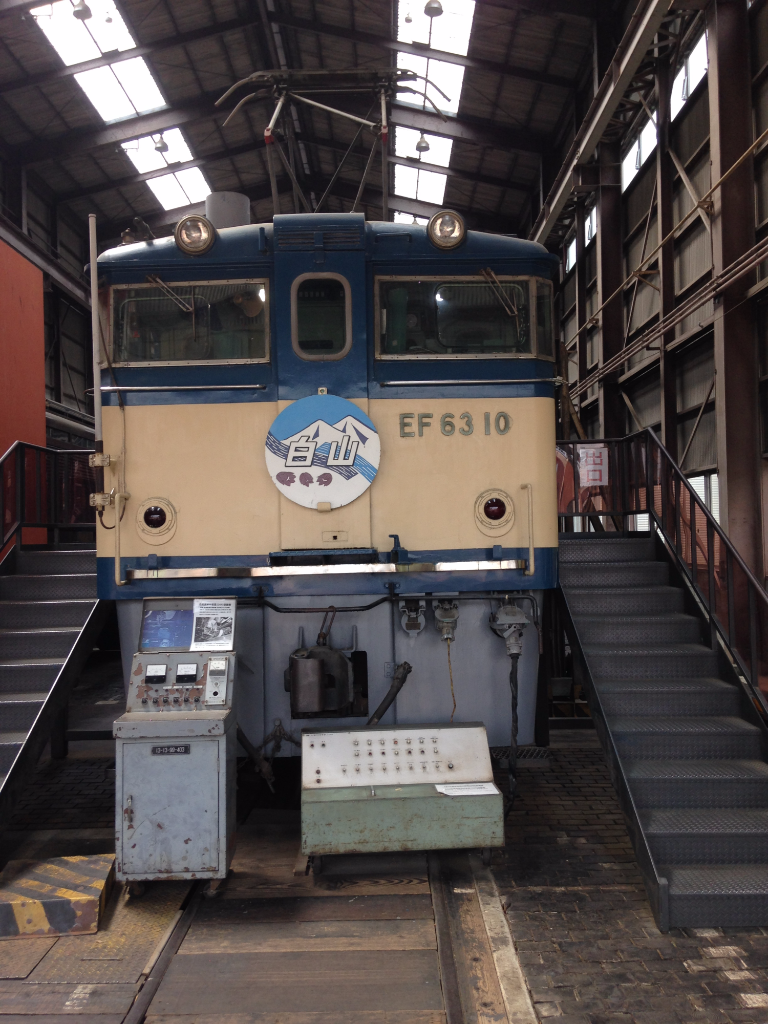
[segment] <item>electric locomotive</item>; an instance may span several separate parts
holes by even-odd
[[[173,236],[114,248],[97,259],[103,350],[101,377],[105,463],[98,532],[98,596],[116,600],[127,676],[141,633],[144,598],[161,598],[169,612],[191,598],[237,599],[238,725],[252,744],[260,744],[278,719],[289,733],[309,726],[362,725],[391,686],[396,667],[406,660],[413,670],[383,722],[483,722],[491,745],[509,745],[511,713],[502,608],[520,609],[519,743],[533,742],[538,652],[537,623],[541,592],[557,583],[557,543],[552,283],[558,260],[539,245],[513,237],[467,231],[460,215],[443,209],[426,226],[366,221],[361,213],[276,215],[272,223],[217,227],[215,213],[182,219]]]

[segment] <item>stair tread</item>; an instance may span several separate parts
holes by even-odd
[[[44,607],[75,604],[95,604],[97,599],[88,597],[66,597],[68,598],[48,599],[26,599],[22,600],[6,599],[0,599],[0,610],[5,607],[13,607],[22,606],[26,607],[37,606],[44,606]]]
[[[54,657],[32,658],[0,659],[0,670],[4,668],[31,667],[60,666],[64,664],[65,658],[58,656]]]
[[[685,622],[698,622],[695,616],[679,612],[645,614],[641,613],[624,614],[620,613],[596,613],[591,612],[573,615],[574,623],[599,622],[603,624],[622,623],[633,624],[639,621],[649,625],[654,623]]]
[[[646,834],[650,834],[719,833],[768,834],[768,809],[756,808],[678,808],[674,809],[647,809],[640,812],[643,828]]]
[[[28,733],[24,731],[0,731],[0,745],[21,745],[26,740]]]
[[[630,644],[585,644],[584,649],[588,654],[609,655],[625,654],[635,657],[639,655],[680,655],[703,654],[715,656],[715,652],[703,644],[697,643],[667,643],[650,646],[643,644],[634,645]]]
[[[28,703],[41,703],[48,697],[49,691],[39,691],[27,693],[21,692],[4,693],[0,690],[0,708],[4,704],[17,703],[15,702]]]
[[[665,715],[660,717],[652,716],[609,716],[609,725],[612,733],[636,733],[677,734],[704,733],[715,734],[736,733],[753,734],[759,731],[756,726],[740,718],[732,716],[679,716]]]
[[[54,626],[4,628],[0,627],[0,637],[14,635],[29,635],[48,634],[71,633],[79,634],[82,630],[82,626]]]
[[[670,895],[696,895],[743,896],[747,895],[764,896],[768,895],[768,863],[764,864],[699,864],[663,866],[659,868],[659,873],[668,877]]]
[[[605,677],[596,677],[594,681],[595,687],[600,693],[621,692],[669,692],[716,691],[729,693],[738,692],[736,687],[720,679],[712,677],[684,677],[667,679],[641,678],[616,679]]]
[[[624,762],[625,775],[630,781],[634,779],[667,780],[671,781],[688,780],[735,780],[768,779],[768,763],[754,759],[632,759]]]

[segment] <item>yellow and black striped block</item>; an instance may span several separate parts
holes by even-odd
[[[42,862],[26,861],[10,861],[0,874],[0,937],[22,937],[96,933],[100,916],[106,904],[114,878],[114,854],[61,857]]]

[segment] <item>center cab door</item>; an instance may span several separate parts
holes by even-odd
[[[365,248],[365,222],[363,214],[303,214],[274,216],[274,246],[276,317],[275,330],[278,385],[278,408],[281,413],[291,402],[323,392],[350,400],[368,414]],[[370,488],[348,505],[327,512],[305,507],[280,494],[281,549],[286,550],[369,548],[371,544]]]

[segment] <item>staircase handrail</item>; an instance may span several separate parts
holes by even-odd
[[[569,518],[585,518],[648,515],[665,546],[685,577],[709,620],[711,649],[718,649],[718,637],[738,668],[764,715],[768,716],[767,694],[760,689],[760,662],[764,662],[768,676],[768,592],[745,561],[654,430],[648,426],[624,437],[557,442],[557,446],[570,448],[574,479],[574,512],[559,508],[558,516]],[[587,495],[589,508],[581,508],[579,471],[576,464],[576,453],[579,449],[605,445],[609,449],[621,486],[609,485],[615,508],[596,509],[592,494]],[[734,566],[742,573],[746,588],[746,611],[748,615],[748,651],[739,651],[736,620]],[[639,455],[638,448],[645,450],[643,481],[634,480],[635,487],[628,487],[629,454]],[[728,623],[721,622],[717,613],[716,586],[726,593]],[[722,546],[722,558],[725,562],[725,580],[721,579],[720,566],[714,562],[715,537]],[[704,589],[698,583],[699,553],[703,555],[709,585]],[[688,529],[690,537],[690,566],[683,552],[681,522]],[[705,545],[695,524],[700,514],[708,537]],[[658,487],[661,500],[661,513],[657,512],[655,498]],[[762,640],[758,619],[761,613],[765,618]],[[672,514],[672,530],[668,521]]]
[[[13,541],[20,547],[22,540],[22,531],[27,528],[44,528],[53,533],[53,543],[58,543],[60,530],[89,528],[91,521],[66,522],[65,518],[67,505],[72,505],[73,481],[65,476],[62,481],[57,465],[57,461],[70,462],[74,460],[84,463],[84,469],[89,469],[84,457],[92,453],[94,449],[58,449],[23,441],[17,440],[0,456],[0,556]],[[27,473],[27,461],[30,454],[34,456],[34,472]],[[34,504],[35,514],[31,519],[27,513],[30,501]],[[92,523],[95,529],[95,514]]]

